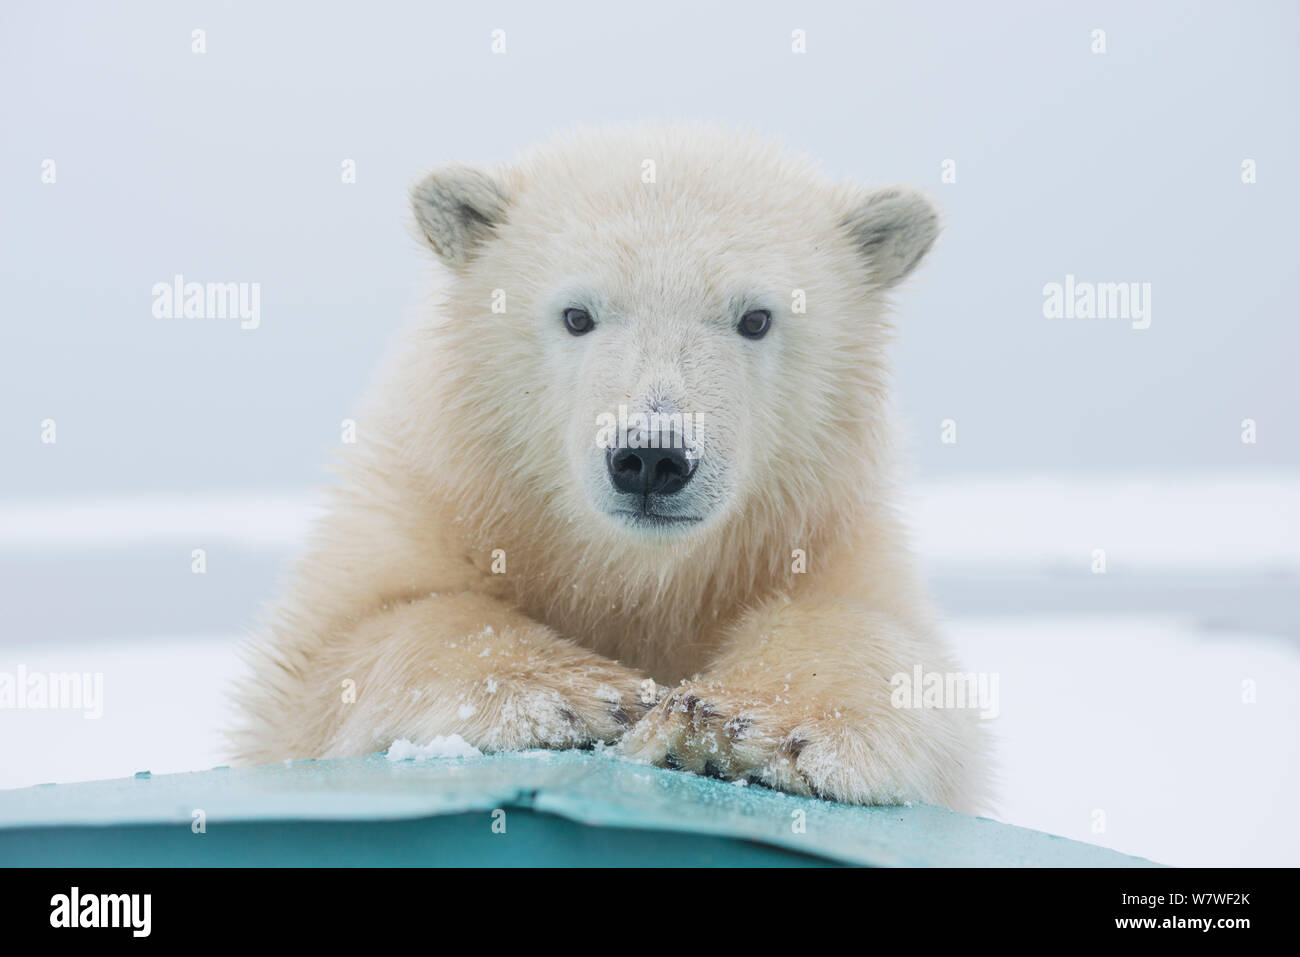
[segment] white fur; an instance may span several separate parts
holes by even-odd
[[[246,719],[235,740],[243,761],[368,753],[396,740],[457,733],[484,750],[620,741],[629,756],[854,802],[928,801],[972,810],[985,795],[981,735],[970,711],[898,709],[890,706],[890,676],[914,668],[954,672],[890,503],[894,456],[885,349],[890,336],[884,294],[922,258],[939,228],[931,206],[914,193],[833,184],[814,166],[755,136],[709,127],[588,129],[549,143],[494,171],[457,166],[434,171],[413,193],[417,224],[447,268],[437,304],[407,338],[359,423],[358,443],[346,456],[329,515],[249,655],[253,679],[240,696]],[[703,520],[659,529],[632,528],[609,514],[615,496],[595,440],[597,415],[622,405],[643,410],[659,404],[704,415],[697,474],[666,506]],[[772,311],[773,328],[757,342],[736,333],[738,314],[755,307]],[[585,337],[566,333],[560,315],[575,303],[591,311],[597,327]],[[791,572],[795,548],[809,556],[806,575]],[[793,290],[806,291],[806,314],[791,311]],[[506,574],[492,573],[495,549],[505,550]],[[491,312],[494,290],[504,291],[506,312]],[[646,676],[662,689],[643,701]],[[642,182],[647,159],[654,163],[655,182]]]

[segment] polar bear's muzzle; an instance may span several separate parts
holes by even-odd
[[[606,466],[611,481],[616,491],[644,498],[673,495],[689,484],[698,464],[698,459],[692,459],[684,448],[673,442],[671,433],[660,432],[657,440],[644,447],[632,447],[625,445],[609,449],[606,455]]]
[[[659,527],[676,524],[690,525],[702,521],[702,516],[680,514],[681,501],[673,498],[687,486],[697,471],[699,460],[681,440],[681,436],[667,429],[655,432],[635,431],[629,434],[626,441],[606,450],[605,461],[608,477],[618,496],[618,504],[611,512],[621,520],[636,527]]]

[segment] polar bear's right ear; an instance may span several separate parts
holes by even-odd
[[[450,164],[437,168],[412,188],[411,200],[417,222],[424,236],[439,257],[452,269],[460,269],[472,260],[479,246],[490,237],[496,226],[504,221],[508,204],[504,189],[490,174],[476,167],[458,164]]]
[[[939,216],[931,203],[919,193],[902,187],[890,187],[866,194],[844,218],[844,222],[859,247],[867,255],[874,281],[882,288],[891,288],[911,273],[932,246],[940,230]]]

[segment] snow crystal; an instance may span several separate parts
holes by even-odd
[[[409,739],[404,738],[394,741],[387,751],[387,761],[422,760],[437,758],[469,757],[482,755],[479,749],[465,741],[458,733],[445,736],[435,736],[427,745],[421,746],[413,744]]]

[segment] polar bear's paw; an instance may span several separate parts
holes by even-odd
[[[796,794],[860,803],[875,803],[876,798],[866,780],[861,737],[847,717],[836,711],[799,707],[779,696],[767,697],[729,689],[716,682],[694,682],[673,690],[623,738],[620,747],[627,758],[728,780],[746,780]]]
[[[530,675],[525,679],[488,679],[480,685],[483,707],[472,716],[480,720],[468,729],[484,742],[479,746],[491,751],[526,749],[534,747],[558,749],[590,746],[599,742],[614,743],[644,716],[651,705],[645,701],[641,688],[644,678],[638,673],[610,663],[563,668],[547,673]]]

